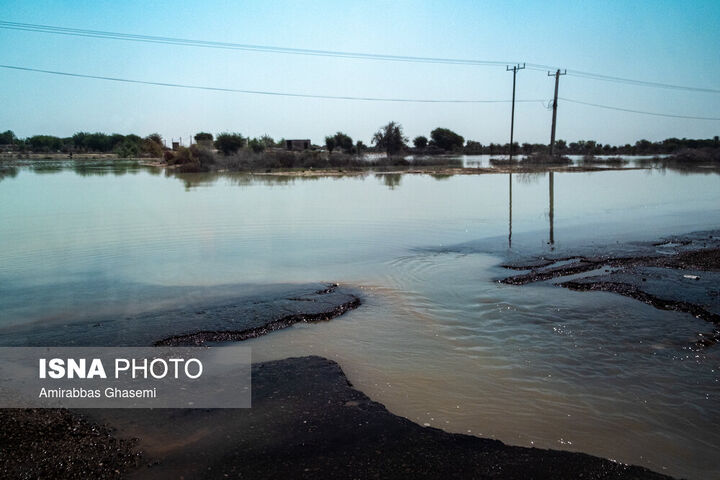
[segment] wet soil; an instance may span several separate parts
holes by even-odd
[[[316,356],[261,363],[253,366],[253,405],[252,409],[216,410],[95,410],[90,413],[98,422],[115,424],[120,436],[140,437],[139,446],[145,451],[146,464],[130,474],[132,478],[174,479],[179,478],[275,478],[352,479],[384,478],[565,479],[656,479],[669,478],[639,467],[629,466],[579,453],[508,446],[498,441],[445,432],[436,428],[424,427],[389,412],[383,406],[352,387],[336,362]]]
[[[535,282],[559,279],[557,285],[579,291],[604,291],[617,293],[643,302],[659,309],[688,313],[711,324],[710,332],[699,332],[697,344],[703,348],[720,342],[720,231],[707,231],[672,237],[649,243],[636,243],[624,246],[614,245],[605,249],[594,245],[591,249],[580,249],[560,255],[515,261],[503,266],[512,270],[527,270],[527,272],[504,278],[499,282],[512,285],[524,285]],[[562,280],[571,276],[575,278]]]
[[[74,479],[111,479],[122,478],[130,471],[141,465],[141,455],[136,446],[136,440],[115,438],[110,430],[92,423],[78,415],[63,409],[0,409],[0,477],[7,479],[40,479],[51,478]]]
[[[0,346],[140,346],[163,345],[197,345],[209,341],[240,340],[256,337],[297,323],[329,320],[357,307],[361,304],[360,294],[356,289],[335,284],[313,284],[259,285],[239,286],[230,298],[191,302],[174,307],[123,315],[105,315],[61,322],[47,322],[0,330]]]

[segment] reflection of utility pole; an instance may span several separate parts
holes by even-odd
[[[512,172],[509,175],[509,227],[508,244],[508,248],[511,248],[512,238]]]
[[[549,175],[549,221],[550,225],[549,234],[549,241],[550,245],[554,245],[554,172],[550,170]]]
[[[522,66],[518,64],[513,66],[512,69],[508,66],[506,67],[506,71],[513,71],[513,86],[512,99],[511,122],[510,148],[509,155],[509,160],[512,161],[513,154],[514,122],[515,99],[516,83],[516,77],[517,71],[525,68],[524,62]]]
[[[558,103],[558,95],[559,77],[566,74],[566,70],[561,73],[560,69],[557,69],[555,73],[548,72],[548,76],[555,76],[555,84],[553,106],[553,111],[551,132],[550,151],[551,157],[554,153],[554,149],[556,128],[557,105]]]

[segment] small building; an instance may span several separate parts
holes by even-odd
[[[311,141],[308,139],[304,139],[300,140],[285,140],[285,148],[288,150],[306,150],[310,149],[311,145]]]
[[[175,151],[179,150],[180,145],[179,141],[174,141],[173,139],[172,144],[172,150]]]

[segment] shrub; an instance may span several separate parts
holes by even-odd
[[[252,138],[254,139],[249,140],[248,145],[251,150],[256,153],[259,153],[264,151],[266,147],[266,145],[260,140],[256,138]]]
[[[428,139],[424,136],[417,136],[413,141],[415,148],[422,149],[426,148],[428,143]]]
[[[245,138],[239,133],[229,133],[225,132],[217,135],[215,142],[215,147],[225,155],[230,155],[236,152],[245,145]]]
[[[432,144],[446,151],[450,151],[463,148],[464,143],[464,138],[458,134],[446,128],[436,128],[431,132]]]

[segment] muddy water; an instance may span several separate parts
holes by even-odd
[[[91,317],[93,312],[124,314],[213,293],[213,286],[226,293],[231,284],[335,281],[359,286],[366,296],[364,306],[328,323],[296,326],[250,342],[255,361],[314,353],[338,360],[354,385],[395,413],[448,430],[493,437],[512,444],[578,450],[688,478],[712,478],[720,469],[720,348],[698,351],[688,348],[707,324],[688,315],[662,311],[613,294],[573,292],[543,284],[515,287],[495,282],[507,273],[498,266],[506,255],[532,253],[594,243],[651,239],[720,225],[720,175],[651,170],[553,174],[549,174],[439,177],[424,175],[301,179],[196,174],[175,176],[139,168],[22,169],[0,182],[0,320],[6,329],[37,320],[49,325],[71,317]]]

